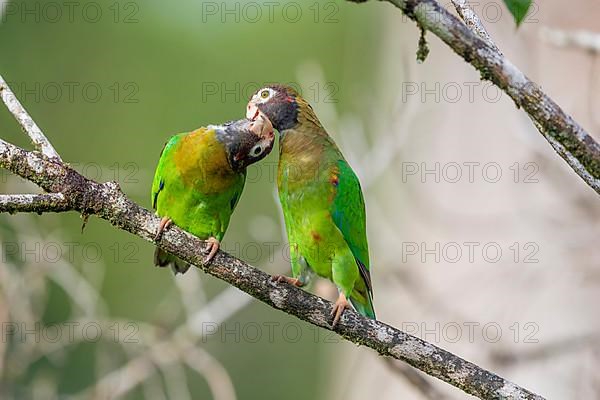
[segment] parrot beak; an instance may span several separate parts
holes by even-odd
[[[263,138],[270,139],[274,138],[273,127],[269,119],[261,112],[256,108],[256,117],[250,125],[250,131],[256,135]]]
[[[248,103],[247,107],[246,118],[251,119],[249,120],[255,121],[261,113],[258,107],[255,103],[251,101],[251,102]]]

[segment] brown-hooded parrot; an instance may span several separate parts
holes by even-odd
[[[338,288],[339,296],[332,311],[333,325],[337,324],[345,308],[349,307],[348,299],[359,313],[370,318],[376,318],[372,301],[372,289],[366,228],[365,204],[359,180],[335,143],[325,130],[309,104],[291,87],[280,85],[271,85],[258,90],[251,98],[247,107],[247,118],[256,120],[266,116],[279,132],[279,158],[277,183],[290,247],[290,255],[293,277],[274,276],[277,281],[285,281],[298,287],[307,283],[309,269],[318,275],[330,279]]]
[[[272,150],[274,139],[273,127],[267,119],[261,118],[255,121],[247,119],[229,122],[222,125],[211,125],[173,136],[163,148],[152,185],[151,202],[158,216],[162,217],[155,240],[159,240],[162,232],[172,223],[202,239],[207,240],[210,244],[205,262],[209,262],[216,253],[244,187],[247,166],[264,158]],[[154,263],[159,266],[170,265],[175,273],[185,273],[190,265],[156,247]]]

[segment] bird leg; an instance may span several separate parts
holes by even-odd
[[[304,286],[304,282],[301,280],[297,278],[288,277],[283,275],[275,275],[271,276],[271,281],[279,283],[285,282],[289,284],[297,287],[301,287]]]
[[[204,251],[205,255],[206,253],[208,254],[204,260],[204,264],[206,264],[210,262],[216,254],[219,249],[220,245],[220,241],[213,237],[209,237],[206,241],[209,245]]]
[[[344,310],[350,308],[350,305],[347,300],[344,294],[340,291],[338,298],[334,304],[330,316],[334,317],[332,325],[335,328],[341,317]]]
[[[158,241],[161,237],[164,230],[168,229],[168,227],[172,224],[172,220],[168,217],[164,216],[166,217],[162,217],[161,221],[160,221],[158,229],[154,239],[155,242]]]

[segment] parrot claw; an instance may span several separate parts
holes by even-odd
[[[172,220],[170,218],[166,217],[162,217],[154,239],[155,242],[159,241],[161,237],[164,230],[168,229],[168,227],[172,224]]]
[[[282,283],[284,282],[289,284],[293,286],[300,287],[304,286],[304,284],[300,279],[288,277],[283,275],[274,275],[270,278],[272,282]]]
[[[349,309],[350,306],[344,294],[340,293],[338,298],[334,304],[330,316],[333,317],[332,327],[335,328],[337,325],[345,309]]]
[[[213,237],[209,237],[206,242],[210,245],[203,252],[208,254],[204,260],[204,264],[208,264],[214,257],[219,249],[220,245],[220,243],[217,239]]]

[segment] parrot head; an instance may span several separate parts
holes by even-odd
[[[262,116],[268,118],[271,122],[274,128],[281,132],[295,127],[298,123],[299,114],[305,113],[314,114],[309,104],[300,96],[296,90],[291,87],[283,85],[273,85],[262,88],[253,94],[248,103],[246,113],[246,117],[250,119],[255,120]]]
[[[269,154],[273,147],[274,139],[273,127],[270,121],[263,116],[253,121],[249,119],[244,119],[228,122],[222,125],[208,127],[215,130],[217,139],[224,145],[228,161],[231,167],[234,171],[242,171],[249,165],[261,160]]]

